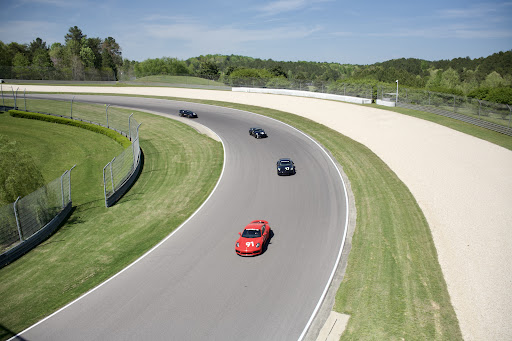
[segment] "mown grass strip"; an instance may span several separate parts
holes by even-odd
[[[406,340],[410,339],[433,340],[462,340],[460,329],[437,257],[437,253],[429,226],[415,199],[407,188],[384,162],[365,146],[325,126],[305,118],[285,112],[260,107],[213,101],[193,100],[200,103],[218,105],[262,114],[290,124],[311,136],[328,149],[342,166],[350,181],[356,202],[357,224],[354,234],[346,274],[336,296],[334,310],[351,316],[342,340]]]
[[[113,207],[106,210],[102,196],[102,182],[88,185],[100,190],[93,193],[79,204],[66,224],[47,241],[17,261],[0,270],[0,300],[0,338],[5,339],[31,325],[102,282],[125,267],[168,235],[197,209],[213,189],[221,172],[223,161],[223,151],[220,143],[197,133],[194,129],[179,122],[135,111],[134,117],[145,124],[141,127],[141,146],[145,154],[145,164],[139,179],[126,195]],[[61,139],[57,134],[52,137],[61,143],[63,152],[72,143],[80,145],[84,141]],[[77,191],[73,188],[73,197]]]

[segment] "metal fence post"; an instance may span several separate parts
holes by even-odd
[[[454,107],[453,111],[456,112],[456,96],[453,96],[453,109]]]
[[[107,197],[106,186],[105,169],[110,163],[108,163],[103,169],[103,175],[104,189],[105,205],[105,207],[108,207],[107,202]]]
[[[114,194],[115,192],[114,180],[113,176],[112,163],[115,161],[116,157],[114,157],[110,163],[110,168],[111,178],[112,190]]]
[[[70,203],[72,201],[71,196],[71,171],[76,167],[76,163],[69,171],[69,199]]]
[[[5,107],[4,99],[3,90],[3,86],[1,82],[0,85],[0,91],[2,95],[2,106]]]
[[[136,131],[137,135],[136,138],[140,137],[139,136],[139,128],[142,123],[138,123],[140,124],[138,125]],[[140,139],[139,142],[140,144]]]
[[[14,108],[16,111],[16,96],[13,88],[11,85],[12,94],[13,94],[14,104]]]
[[[129,134],[129,138],[130,142],[132,140],[131,137],[131,117],[133,116],[133,112],[129,117],[129,128],[128,130]]]
[[[73,107],[73,103],[75,96],[73,96],[71,100],[71,101],[70,116],[72,120],[73,118],[72,113]]]
[[[506,104],[509,110],[509,126],[510,128],[512,117],[512,108],[507,104]]]
[[[62,204],[62,208],[66,207],[65,206],[64,191],[63,179],[66,174],[68,171],[67,169],[61,176],[60,181],[61,179],[61,192]]]
[[[396,82],[396,86],[397,84],[396,91],[395,105],[397,105],[398,101],[398,94],[399,96],[398,89],[398,85],[399,81],[397,79]]]
[[[17,211],[17,207],[16,207],[18,202],[20,198],[21,197],[18,197],[13,205],[17,227],[20,239],[20,242],[24,241],[23,240],[20,224],[18,215]]]
[[[26,89],[24,89],[24,105],[25,111],[24,109],[25,113],[27,111],[26,100]]]
[[[110,105],[109,103],[107,106],[106,104],[106,116],[107,124],[107,128],[109,128],[108,112],[108,109]]]

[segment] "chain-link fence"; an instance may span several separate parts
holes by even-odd
[[[0,207],[0,252],[3,253],[9,249],[28,239],[38,232],[54,219],[67,205],[71,203],[71,171],[74,167],[66,171],[61,176],[24,197],[17,200],[13,203]]]
[[[105,204],[107,207],[112,205],[127,189],[133,181],[133,177],[137,174],[140,167],[141,150],[139,143],[139,134],[138,132],[140,125],[131,115],[128,118],[128,126],[127,135],[132,141],[131,146],[115,157],[103,169],[103,173]]]
[[[510,105],[490,102],[467,97],[458,96],[444,93],[440,93],[422,90],[410,89],[402,87],[398,87],[398,93],[396,87],[379,86],[377,92],[377,98],[384,101],[396,102],[398,106],[405,106],[422,111],[426,111],[438,114],[449,113],[459,114],[474,119],[469,123],[478,122],[475,120],[480,120],[506,127],[512,128],[512,108]]]
[[[72,96],[68,99],[62,99],[58,100],[41,98],[37,95],[19,91],[19,89],[9,89],[8,96],[2,92],[2,98],[9,99],[8,103],[20,110],[41,113],[78,120],[109,128],[127,137],[132,143],[132,145],[106,165],[103,172],[104,184],[105,202],[107,207],[112,205],[122,194],[127,188],[134,175],[140,168],[140,164],[141,152],[138,133],[140,124],[133,118],[133,114],[129,115],[123,110],[113,107],[108,104],[99,104],[83,102],[75,100],[76,96]]]
[[[126,149],[105,166],[104,170],[108,167],[109,173],[103,173],[104,179],[105,201],[106,207],[110,206],[124,194],[135,180],[141,168],[141,151],[139,141],[139,130],[140,124],[133,118],[133,114],[129,115],[120,109],[105,105],[94,104],[75,101],[73,97],[68,100],[53,100],[37,98],[34,94],[18,93],[19,89],[7,91],[3,86],[1,91],[3,110],[15,109],[64,117],[84,121],[109,128],[118,132],[129,138],[132,142],[131,146]],[[58,178],[28,195],[0,208],[0,266],[7,264],[20,256],[54,231],[65,215],[71,211],[71,169]]]
[[[339,95],[366,98],[371,99],[373,95],[373,86],[366,84],[357,84],[337,82],[328,82],[308,80],[291,79],[287,79],[283,77],[266,79],[264,78],[230,78],[224,82],[228,85],[234,87],[266,88],[273,89],[277,89],[294,90],[324,93]]]

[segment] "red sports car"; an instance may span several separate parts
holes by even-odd
[[[252,256],[261,254],[269,241],[271,236],[271,229],[269,225],[268,221],[262,220],[255,220],[248,224],[242,233],[239,233],[240,236],[236,243],[235,251],[238,255],[243,256]]]

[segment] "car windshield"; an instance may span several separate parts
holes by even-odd
[[[292,163],[288,160],[281,160],[280,163],[282,165],[289,165]]]
[[[257,238],[261,237],[261,232],[260,230],[252,229],[245,229],[242,234],[242,237],[247,238]]]

